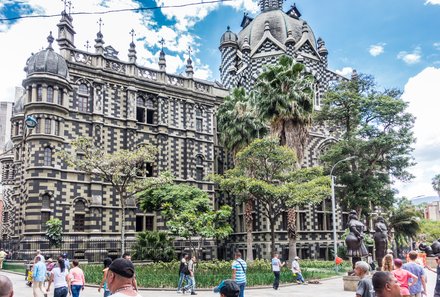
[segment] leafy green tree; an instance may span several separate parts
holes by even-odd
[[[151,260],[155,262],[163,261],[164,262],[169,262],[175,259],[175,252],[173,244],[173,238],[170,238],[167,232],[157,231],[144,231],[136,234],[136,242],[132,248],[133,250],[133,258],[139,260]]]
[[[219,184],[220,189],[233,195],[238,199],[252,195],[261,209],[261,214],[268,219],[271,232],[271,248],[275,251],[275,225],[281,214],[289,209],[301,205],[317,203],[330,196],[330,179],[322,174],[322,169],[316,168],[296,169],[296,155],[293,150],[285,146],[279,146],[278,140],[266,138],[256,140],[237,154],[235,168],[227,171],[224,176],[214,175],[209,178]]]
[[[253,104],[255,107],[258,117],[269,123],[271,136],[277,138],[281,145],[285,145],[295,150],[297,157],[297,163],[299,168],[302,164],[310,128],[312,124],[314,109],[314,93],[313,86],[315,81],[313,76],[305,71],[305,67],[302,63],[297,63],[291,58],[287,56],[281,56],[277,64],[268,66],[260,75],[257,80],[255,86],[255,95]],[[293,258],[296,254],[296,209],[288,209],[289,260]]]
[[[248,145],[254,139],[264,136],[267,132],[266,127],[262,121],[256,117],[255,109],[250,105],[250,96],[246,94],[245,89],[240,87],[232,90],[230,95],[226,97],[217,112],[217,120],[218,130],[220,134],[220,141],[224,148],[232,154],[233,162],[238,151]],[[252,214],[254,210],[255,199],[251,196],[247,196],[240,200],[245,203],[245,217],[247,248],[246,261],[253,261],[253,255],[252,251],[253,241],[253,218]]]
[[[422,219],[420,222],[420,235],[423,237],[423,241],[426,241],[430,243],[440,238],[440,221],[433,221],[426,219]]]
[[[49,245],[57,248],[61,246],[62,240],[63,235],[62,222],[60,219],[56,218],[52,218],[46,222],[46,237],[49,241]]]
[[[433,188],[438,194],[439,197],[440,195],[440,174],[435,175],[432,179],[432,184]]]
[[[183,237],[189,241],[191,249],[195,250],[192,239],[198,238],[200,248],[204,238],[215,238],[219,239],[226,238],[233,231],[228,221],[232,211],[231,207],[227,205],[223,205],[217,210],[213,209],[212,201],[207,193],[196,187],[183,184],[168,184],[161,187],[149,188],[139,193],[140,206],[143,211],[157,211],[161,213],[166,220],[166,225],[172,235]]]
[[[391,215],[388,221],[390,230],[391,228],[395,233],[390,232],[389,235],[391,236],[390,241],[391,242],[395,241],[398,251],[403,245],[408,244],[409,239],[416,239],[416,237],[421,230],[420,225],[420,221],[423,215],[407,198],[403,198],[398,201],[396,206],[393,207],[391,211]]]
[[[92,139],[81,137],[71,142],[71,144],[74,152],[65,150],[58,153],[69,165],[84,172],[88,175],[96,177],[110,184],[116,192],[119,199],[121,214],[121,232],[122,254],[125,250],[126,213],[127,203],[128,199],[135,199],[135,194],[144,189],[171,182],[172,178],[170,174],[166,173],[157,178],[153,177],[145,178],[146,172],[145,163],[150,163],[154,161],[157,152],[156,148],[151,145],[144,145],[139,147],[135,150],[118,150],[112,153],[108,153],[100,147],[95,145]]]
[[[377,90],[374,80],[371,76],[360,75],[350,81],[344,81],[332,87],[324,98],[322,109],[317,119],[333,127],[339,127],[341,134],[341,139],[330,147],[322,158],[329,169],[337,162],[351,156],[358,156],[349,162],[344,162],[335,168],[334,174],[338,179],[338,184],[344,185],[337,188],[341,203],[344,209],[355,209],[359,213],[367,214],[372,211],[371,206],[380,206],[384,208],[390,208],[394,201],[395,192],[392,188],[392,178],[407,182],[413,177],[406,169],[414,164],[412,155],[414,139],[412,130],[415,118],[407,110],[408,104],[400,98],[401,92],[393,89],[381,91]]]

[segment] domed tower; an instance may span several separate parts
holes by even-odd
[[[301,14],[294,4],[286,13],[282,9],[284,0],[259,0],[260,12],[254,19],[245,14],[241,24],[242,30],[236,35],[228,29],[223,35],[221,39],[220,49],[222,57],[220,70],[221,80],[224,86],[228,88],[243,86],[247,91],[251,90],[257,78],[262,71],[265,65],[276,63],[280,55],[288,55],[305,65],[307,71],[314,75],[317,82],[316,88],[318,96],[326,89],[329,81],[342,79],[338,75],[327,69],[327,60],[328,52],[322,39],[317,42],[314,34],[308,23],[301,18]],[[319,104],[319,97],[315,101]]]
[[[36,188],[57,189],[57,182],[53,180],[60,175],[61,162],[55,156],[56,151],[64,146],[64,125],[65,119],[68,115],[68,94],[71,88],[68,81],[69,76],[67,64],[64,58],[53,50],[52,45],[54,39],[51,32],[47,39],[48,47],[31,56],[27,61],[25,68],[26,77],[23,81],[24,94],[15,105],[12,119],[18,126],[11,136],[17,149],[14,158],[19,166],[20,170],[17,174],[16,181],[20,188],[15,192],[19,197],[20,202],[16,215],[17,227],[21,234],[34,234],[45,231],[45,223],[52,215],[55,203],[52,191],[42,193]],[[30,116],[35,119],[37,123],[36,127],[29,129],[23,121]],[[44,195],[52,195],[49,204],[42,200]]]
[[[220,43],[221,59],[220,74],[222,83],[225,87],[230,88],[235,85],[234,78],[236,74],[237,69],[236,68],[236,60],[238,45],[238,38],[236,34],[231,31],[229,25],[226,32],[222,35]]]

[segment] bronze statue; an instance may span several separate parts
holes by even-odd
[[[374,237],[375,247],[375,253],[376,259],[378,263],[378,267],[379,271],[382,266],[382,261],[384,256],[386,255],[388,246],[388,241],[387,226],[386,226],[384,218],[379,216],[376,220]]]
[[[358,217],[355,211],[351,211],[349,216],[349,220],[347,226],[350,232],[347,236],[345,240],[347,248],[347,256],[352,257],[353,269],[356,262],[361,260],[361,258],[367,256],[368,252],[363,240],[364,236],[364,232],[365,226],[361,221],[359,221]]]
[[[440,239],[439,239],[435,241],[434,241],[431,246],[432,252],[433,255],[436,256],[440,256]]]

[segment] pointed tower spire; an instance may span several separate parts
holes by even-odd
[[[193,67],[192,65],[191,54],[192,50],[190,46],[188,46],[188,51],[187,49],[188,55],[187,63],[186,67],[186,71],[187,77],[192,78],[194,73]]]
[[[95,52],[98,54],[103,54],[104,52],[104,48],[103,46],[105,42],[103,40],[103,35],[101,32],[102,27],[104,24],[102,21],[101,17],[97,22],[99,26],[99,31],[97,34],[97,38],[95,39],[95,43],[94,48],[95,46]]]
[[[284,1],[285,0],[259,0],[259,4],[261,12],[263,12],[269,10],[282,9]]]
[[[135,63],[137,58],[136,54],[136,50],[135,48],[136,46],[134,42],[134,36],[136,36],[134,29],[133,29],[129,32],[130,36],[131,34],[132,40],[130,44],[130,47],[128,51],[129,62],[134,63]]]
[[[74,21],[70,14],[71,7],[71,1],[63,0],[64,5],[64,9],[61,13],[61,17],[60,21],[57,25],[58,29],[58,35],[57,42],[61,50],[68,48],[75,48],[74,41],[74,36],[76,33],[74,30],[72,22]],[[69,13],[65,12],[68,8]]]
[[[161,71],[165,71],[166,69],[166,62],[164,50],[164,46],[165,40],[162,38],[159,42],[161,45],[161,49],[159,57],[159,60],[158,65],[159,63],[159,68]]]

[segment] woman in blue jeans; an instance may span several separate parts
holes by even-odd
[[[52,269],[50,277],[48,284],[47,291],[51,290],[50,289],[51,284],[54,283],[54,297],[66,297],[69,291],[70,285],[70,280],[68,276],[68,272],[66,268],[65,269],[65,264],[64,259],[60,258],[58,260],[58,266]]]

